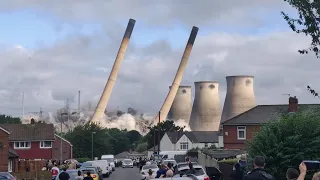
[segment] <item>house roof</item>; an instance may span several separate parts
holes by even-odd
[[[54,133],[54,128],[53,124],[47,124],[42,123],[38,124],[4,124],[0,125],[3,128],[10,132],[9,139],[9,141],[33,141],[46,140],[50,140],[54,141],[55,140]]]
[[[196,143],[214,143],[218,142],[218,140],[219,132],[215,131],[188,131],[184,132],[167,132],[167,134],[171,142],[174,144],[184,135],[186,135],[191,142]]]
[[[288,104],[284,104],[286,105],[259,105],[228,120],[227,120],[221,124],[224,125],[250,125],[261,124],[269,122],[271,120],[275,120],[279,118],[281,114],[288,112]],[[299,104],[299,110],[308,109],[319,108],[320,104]]]
[[[60,139],[61,139],[72,146],[74,145],[70,144],[72,143],[62,137],[56,134],[54,135],[59,138]]]
[[[9,148],[9,156],[8,154],[9,158],[17,158],[20,156],[15,152],[17,151],[13,151],[15,150]]]
[[[8,134],[9,136],[10,134],[10,132],[9,131],[5,129],[0,126],[0,130],[1,130]]]

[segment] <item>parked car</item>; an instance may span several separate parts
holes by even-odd
[[[162,163],[166,165],[168,165],[168,163],[172,163],[173,164],[172,168],[173,167],[178,164],[177,163],[174,159],[165,159],[167,160],[163,160]]]
[[[125,159],[124,161],[123,159],[122,166],[123,168],[130,167],[128,168],[133,168],[133,161],[130,159]]]
[[[161,180],[200,180],[194,175],[185,175],[182,177],[173,177],[165,178],[161,178]]]
[[[85,174],[89,171],[90,172],[90,176],[95,180],[103,180],[103,176],[101,172],[99,172],[99,168],[97,167],[83,167],[85,168],[80,168],[81,171],[85,178],[87,175]]]
[[[148,173],[150,168],[152,171],[152,176],[155,177],[157,172],[159,169],[157,165],[158,164],[151,164],[149,165],[144,165],[142,168],[141,173],[140,171],[141,178],[142,180],[146,178],[146,177],[150,175]]]
[[[109,176],[112,172],[112,168],[110,164],[107,160],[96,160],[92,162],[92,166],[96,166],[101,168],[103,176],[108,177],[109,177]]]
[[[201,165],[193,165],[194,170],[195,168],[195,173],[194,175],[200,180],[210,180],[209,176],[206,173],[204,169]],[[188,175],[186,174],[189,170],[189,167],[187,166],[182,166],[182,167],[178,169],[178,171],[174,177],[181,177],[185,175]]]
[[[0,179],[3,180],[16,180],[14,176],[13,176],[8,172],[0,172]]]
[[[75,179],[78,175],[78,171],[80,170],[71,169],[73,170],[69,170],[65,171],[69,174],[70,178],[70,180],[75,180]],[[59,175],[63,172],[58,173],[60,174],[54,179],[56,180],[60,180],[59,177]]]
[[[113,171],[115,171],[115,161],[114,163],[115,159],[114,155],[102,155],[101,158],[101,160],[108,160],[108,162],[109,162],[111,166]]]
[[[179,162],[181,163],[177,163],[174,167],[174,173],[176,174],[178,172],[179,168],[185,167],[189,167],[189,162]],[[196,162],[190,162],[194,165],[198,165],[198,163]]]

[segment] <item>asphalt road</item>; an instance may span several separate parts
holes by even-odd
[[[116,168],[116,170],[107,178],[104,179],[107,180],[141,180],[140,174],[139,172],[139,168],[136,167],[132,168],[124,168],[120,167],[122,168]]]

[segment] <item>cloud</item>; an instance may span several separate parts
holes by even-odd
[[[158,24],[170,29],[176,21],[183,24],[180,28],[187,25],[202,24],[185,72],[182,85],[193,85],[193,81],[208,80],[216,80],[220,82],[220,97],[223,104],[226,85],[225,76],[232,75],[255,75],[255,91],[258,104],[286,104],[289,97],[281,95],[287,93],[298,96],[300,103],[316,103],[319,99],[314,99],[306,90],[307,85],[320,90],[317,77],[319,75],[318,68],[320,62],[312,55],[301,55],[297,53],[297,49],[305,47],[310,43],[308,38],[294,34],[288,29],[249,35],[237,32],[238,25],[234,24],[234,32],[211,31],[211,26],[228,20],[227,27],[234,22],[241,21],[251,24],[260,24],[265,16],[261,14],[259,22],[245,13],[251,8],[258,6],[271,9],[281,4],[273,0],[267,1],[247,0],[239,2],[227,0],[218,3],[214,1],[205,1],[199,3],[180,1],[162,1],[158,5],[144,0],[134,1],[78,1],[72,5],[71,1],[57,1],[53,4],[48,1],[27,0],[19,1],[12,0],[0,3],[0,9],[8,11],[35,8],[42,12],[47,11],[67,22],[72,19],[80,22],[93,21],[106,25],[109,21],[118,22],[128,19],[132,14],[140,20],[151,25]],[[75,33],[58,40],[53,44],[30,49],[16,44],[0,49],[1,62],[0,71],[0,92],[0,112],[16,115],[21,115],[22,92],[25,92],[25,112],[37,111],[42,107],[44,111],[53,111],[64,106],[65,100],[69,98],[72,107],[77,108],[76,97],[79,89],[81,93],[81,102],[85,104],[90,101],[95,106],[106,83],[122,38],[125,28],[120,22],[113,26],[104,26],[102,30],[89,34]],[[140,30],[138,26],[134,31],[109,102],[108,109],[134,107],[141,112],[153,113],[159,110],[167,94],[181,59],[188,34],[182,34],[178,39],[186,39],[182,41],[175,40],[174,45],[165,39],[153,40],[148,45],[142,45],[137,43],[144,41],[144,36],[136,36]],[[177,35],[167,30],[164,36],[169,37]],[[154,32],[147,29],[143,30],[150,35]],[[202,30],[211,33],[201,33]],[[155,37],[160,34],[153,33]],[[253,27],[247,24],[249,29]],[[191,30],[188,25],[187,31]]]

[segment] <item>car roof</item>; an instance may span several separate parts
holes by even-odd
[[[189,169],[189,167],[187,166],[183,166],[179,168],[178,169],[178,170],[182,170]],[[200,165],[193,165],[193,168],[202,168],[202,169],[204,168]]]

